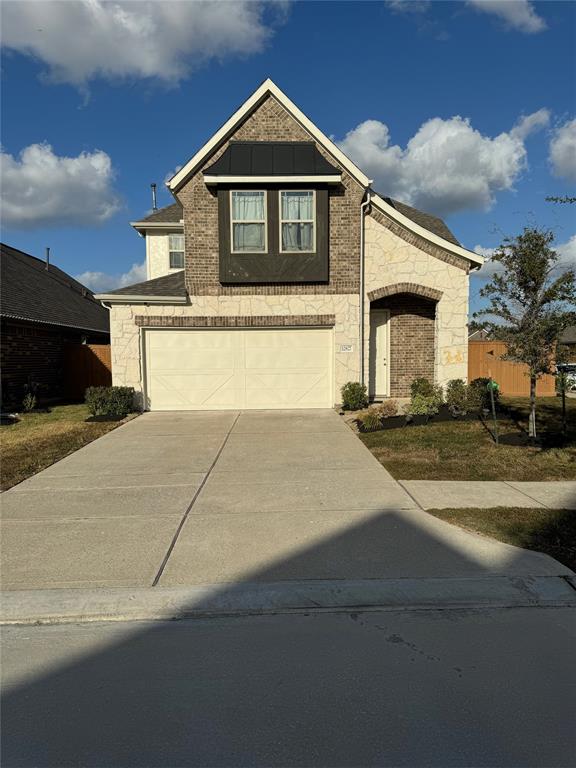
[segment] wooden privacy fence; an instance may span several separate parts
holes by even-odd
[[[111,356],[110,345],[97,345],[67,344],[64,350],[64,382],[65,396],[70,399],[84,399],[85,389],[90,386],[110,386],[112,382],[111,367]]]
[[[501,358],[506,352],[506,343],[497,341],[470,341],[468,345],[468,381],[481,377],[492,377],[499,385],[502,394],[512,396],[529,396],[530,386],[527,365],[503,360]],[[538,380],[536,392],[537,396],[555,396],[555,377],[551,375],[544,375]]]

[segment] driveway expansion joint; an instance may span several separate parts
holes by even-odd
[[[238,420],[242,412],[238,412],[226,435],[212,463],[193,496],[193,497],[180,522],[158,571],[152,583],[152,587],[156,587],[162,576],[185,523],[191,511],[207,481],[211,473],[219,459]]]

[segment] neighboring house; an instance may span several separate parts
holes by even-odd
[[[560,336],[559,341],[567,350],[567,362],[571,362],[576,363],[576,326],[568,326]]]
[[[55,266],[7,245],[0,244],[0,318],[1,324],[0,355],[2,402],[8,405],[21,403],[25,385],[35,383],[41,385],[40,393],[43,397],[54,398],[61,396],[64,390],[63,372],[65,344],[74,343],[109,343],[109,313],[93,296],[89,290]]]
[[[482,328],[470,332],[468,337],[468,341],[485,341],[490,340],[490,336],[487,330]]]
[[[114,383],[136,387],[146,409],[305,408],[330,407],[340,402],[340,388],[348,381],[365,381],[373,398],[405,396],[414,377],[423,375],[439,383],[467,376],[467,330],[469,271],[484,263],[480,256],[462,247],[442,220],[372,191],[371,180],[268,79],[167,183],[177,202],[132,225],[146,237],[148,281],[98,296],[111,308],[112,360]]]

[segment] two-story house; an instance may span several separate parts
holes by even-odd
[[[348,381],[365,381],[373,398],[407,396],[412,379],[422,375],[440,384],[467,376],[467,328],[469,272],[483,263],[480,256],[462,247],[442,220],[372,191],[370,179],[271,81],[267,79],[167,184],[176,202],[133,224],[146,240],[147,281],[98,296],[110,307],[114,384],[134,386],[148,410],[332,407],[340,401],[340,388]]]

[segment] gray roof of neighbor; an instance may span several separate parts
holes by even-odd
[[[223,154],[209,167],[204,169],[204,175],[261,176],[286,176],[340,175],[340,170],[328,162],[319,151],[313,142],[230,142]]]
[[[0,316],[41,323],[109,333],[109,312],[93,296],[92,292],[53,264],[46,270],[46,262],[5,244],[0,244]]]
[[[157,210],[140,220],[141,222],[158,223],[179,223],[183,217],[183,210],[182,205],[178,202],[177,202]]]
[[[559,338],[560,342],[566,344],[576,344],[576,326],[568,326],[562,333]]]
[[[185,284],[184,270],[173,273],[129,286],[106,292],[105,295],[147,296],[154,297],[170,296],[171,297],[179,296],[186,297],[187,295]]]
[[[397,210],[397,211],[429,231],[456,245],[461,245],[454,235],[442,219],[431,214],[421,211],[406,204],[383,195],[380,195],[386,202]]]

